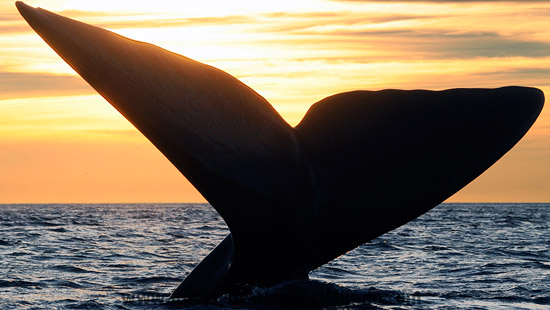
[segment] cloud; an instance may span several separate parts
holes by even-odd
[[[25,98],[34,97],[44,97],[58,95],[68,95],[91,94],[95,94],[94,90],[83,81],[80,77],[68,75],[56,75],[40,73],[0,72],[0,100]]]
[[[114,13],[98,12],[74,10],[67,10],[60,12],[56,12],[61,15],[65,16],[101,27],[108,28],[146,28],[169,27],[191,25],[220,25],[246,23],[255,21],[254,17],[242,15],[212,16],[185,18],[153,18],[149,13],[136,13],[128,14]]]
[[[550,42],[531,41],[504,37],[494,33],[485,34],[469,34],[458,36],[450,36],[436,37],[438,41],[431,43],[432,50],[440,52],[441,56],[456,57],[508,57],[512,56],[535,57],[545,57],[550,55]]]
[[[256,20],[252,17],[235,15],[236,16],[208,17],[184,18],[175,18],[149,19],[145,18],[138,20],[126,20],[122,19],[114,20],[103,20],[102,22],[90,23],[96,26],[112,29],[127,28],[152,28],[171,27],[194,26],[228,25],[254,22]]]
[[[498,11],[488,14],[486,9],[480,9],[476,11],[447,9],[442,12],[430,10],[422,10],[418,12],[381,12],[370,10],[323,12],[264,14],[257,25],[257,31],[279,35],[265,44],[279,43],[279,45],[300,46],[318,51],[337,50],[344,52],[341,57],[356,57],[362,52],[370,57],[376,56],[378,60],[395,58],[410,59],[500,57],[512,57],[516,56],[541,58],[550,55],[550,41],[543,35],[550,24],[547,21],[548,8],[513,6],[502,6]],[[326,55],[332,58],[337,55]]]
[[[91,129],[87,130],[83,130],[82,132],[84,132],[90,135],[97,136],[107,136],[111,137],[128,138],[141,138],[141,134],[135,129],[120,130],[114,129]]]
[[[548,77],[550,77],[550,68],[540,68],[527,67],[523,68],[514,68],[502,70],[494,70],[490,72],[479,72],[474,74],[481,78],[500,81],[503,83],[513,84],[518,82],[527,85],[543,85],[548,83]]]
[[[359,40],[365,42],[374,44],[379,41],[379,47],[390,47],[405,52],[417,53],[422,53],[431,58],[462,58],[485,57],[509,57],[513,56],[534,57],[545,57],[550,55],[550,42],[536,41],[504,36],[494,32],[472,32],[456,33],[452,31],[423,29],[421,30],[364,30],[360,31],[348,30],[341,30],[322,32],[318,32],[303,30],[302,34],[339,38],[343,41]]]
[[[9,25],[5,25],[4,26],[2,22],[0,22],[0,34],[4,35],[5,34],[12,34],[32,31],[30,27],[28,25],[21,23],[22,24]]]
[[[12,12],[3,12],[5,13],[0,13],[0,22],[15,21],[20,20],[22,19],[19,14]]]
[[[208,17],[182,18],[146,19],[134,21],[129,20],[125,21],[109,21],[101,23],[95,23],[94,25],[101,27],[113,29],[122,28],[148,28],[171,27],[194,26],[229,25],[247,23],[255,21],[251,17],[235,15],[236,16]]]
[[[289,33],[303,31],[317,27],[338,26],[369,25],[373,25],[385,23],[409,21],[415,20],[417,21],[435,18],[434,16],[418,14],[401,14],[397,13],[356,12],[342,11],[340,12],[318,12],[296,13],[283,12],[277,13],[265,14],[260,17],[257,26],[261,31],[274,32],[284,32]],[[445,15],[440,15],[436,18],[445,18]]]
[[[537,3],[535,2],[544,3],[550,3],[550,1],[546,0],[411,0],[407,1],[399,0],[331,0],[338,2],[404,2],[402,3],[409,2],[414,2],[437,3],[452,3],[475,2],[507,2],[528,3]]]
[[[254,17],[250,16],[239,15],[204,17],[182,18],[157,18],[145,13],[135,13],[131,14],[111,13],[97,12],[74,10],[66,10],[68,11],[55,12],[61,15],[73,19],[82,21],[99,27],[111,29],[130,28],[154,28],[169,27],[192,26],[230,25],[234,24],[251,23],[256,21]],[[25,32],[32,32],[32,30],[18,13],[7,12],[9,13],[0,13],[0,34],[9,34]]]
[[[31,28],[26,24],[21,16],[17,13],[11,10],[9,11],[0,13],[0,35],[4,34],[21,33],[19,32],[31,31]]]

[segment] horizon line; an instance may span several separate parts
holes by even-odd
[[[38,202],[17,202],[9,203],[0,202],[0,206],[7,205],[66,205],[118,205],[125,204],[129,205],[148,204],[206,204],[210,205],[210,202],[46,202],[42,203]],[[550,204],[550,201],[534,202],[478,202],[449,202],[445,201],[437,205],[444,204]]]

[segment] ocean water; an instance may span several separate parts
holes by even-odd
[[[155,204],[61,205],[47,204],[43,205],[0,205],[0,309],[314,309],[550,309],[550,204],[442,204],[419,218],[358,248],[312,272],[309,281],[288,282],[269,288],[253,287],[238,296],[225,296],[213,301],[171,300],[167,297],[183,278],[228,232],[224,222],[208,204]]]

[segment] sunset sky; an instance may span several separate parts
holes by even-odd
[[[438,90],[462,87],[496,87],[514,85],[538,87],[550,97],[550,1],[395,1],[281,0],[275,1],[221,0],[177,1],[30,0],[25,2],[84,22],[103,27],[130,38],[151,43],[224,70],[243,81],[267,99],[291,125],[297,124],[312,103],[335,93],[359,89],[376,90],[389,88]],[[152,144],[77,75],[23,20],[12,1],[0,1],[0,203],[204,202],[203,198]],[[550,202],[550,103],[546,102],[543,112],[533,127],[518,145],[484,174],[447,201],[456,202]]]

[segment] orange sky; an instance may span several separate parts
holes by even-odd
[[[277,1],[167,1],[108,1],[44,0],[26,2],[82,21],[103,27],[137,40],[147,41],[224,70],[240,79],[268,99],[290,124],[297,124],[311,104],[334,93],[358,89],[442,89],[460,87],[494,87],[517,85],[538,87],[550,95],[550,1],[339,1],[335,0]],[[29,27],[19,15],[12,2],[2,1],[0,5],[0,203],[109,202],[203,202],[203,198],[167,160],[121,116],[72,71]],[[475,202],[550,202],[550,110],[548,102],[534,127],[515,148],[484,174],[449,200]]]

